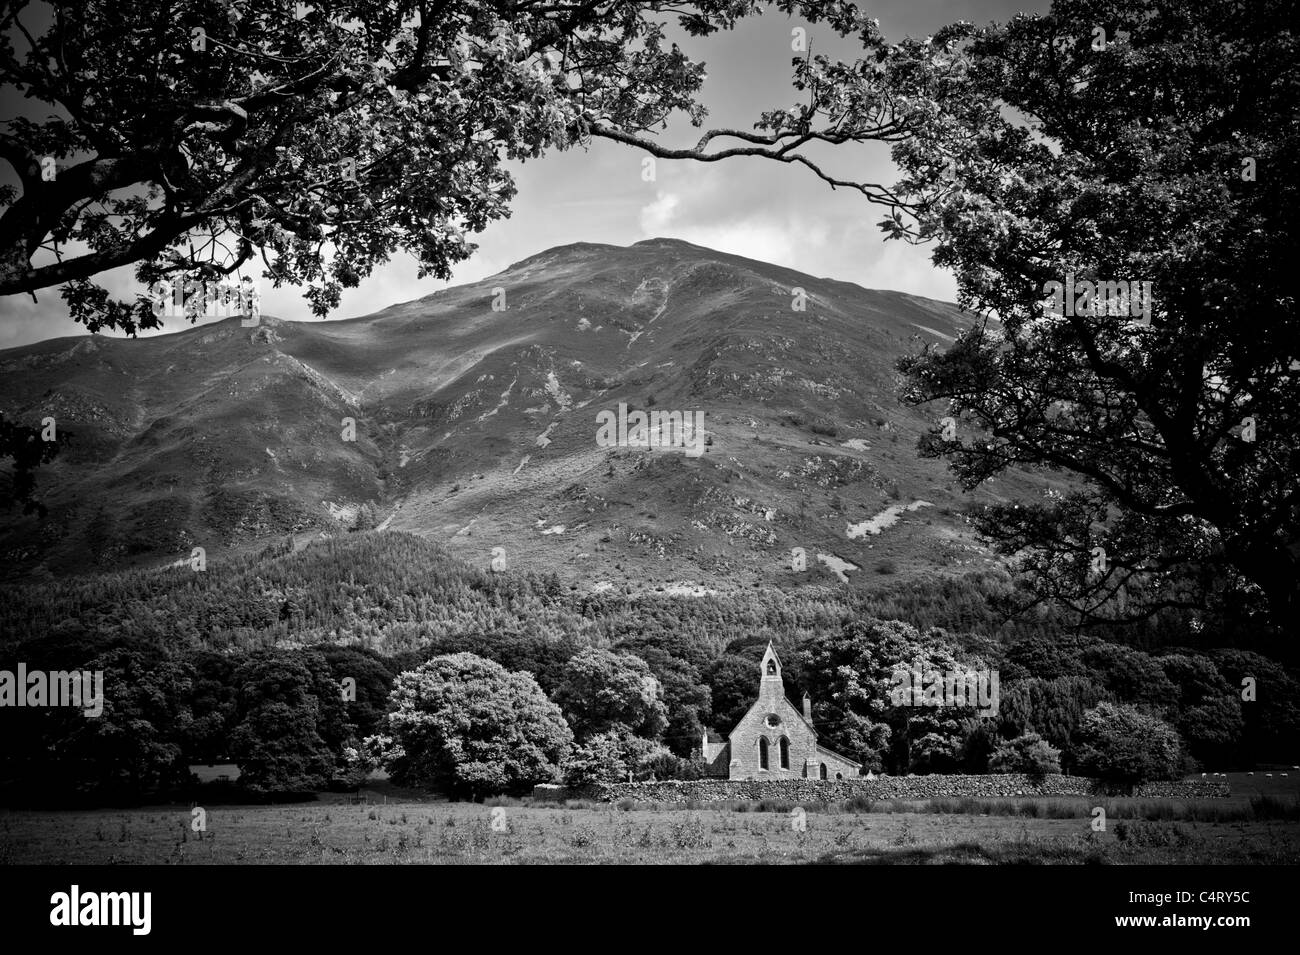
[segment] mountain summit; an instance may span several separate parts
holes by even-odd
[[[40,575],[175,562],[202,546],[210,559],[271,537],[341,534],[374,525],[423,533],[479,566],[554,572],[579,589],[727,589],[744,585],[856,584],[882,573],[987,562],[955,509],[964,504],[941,464],[916,458],[914,443],[932,421],[897,402],[895,360],[925,343],[943,346],[970,320],[953,306],[898,292],[874,291],[670,239],[652,239],[626,247],[581,243],[548,249],[485,279],[355,319],[308,323],[271,320],[247,329],[234,319],[147,339],[64,338],[0,352],[0,407],[24,422],[52,416],[74,442],[38,476],[38,495],[50,510],[43,520],[10,512],[0,543],[9,574]],[[637,413],[652,421],[702,414],[702,451],[688,455],[654,430],[636,447]],[[598,420],[632,420],[629,442],[598,440]]]

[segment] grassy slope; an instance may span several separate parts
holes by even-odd
[[[145,340],[64,339],[0,353],[0,407],[25,420],[52,414],[76,442],[39,479],[51,515],[43,522],[10,514],[0,529],[0,555],[9,574],[24,577],[171,563],[203,545],[211,558],[287,532],[338,534],[365,501],[392,527],[425,535],[484,568],[501,546],[512,569],[553,570],[583,590],[671,587],[682,583],[717,589],[843,584],[817,554],[852,562],[851,586],[937,567],[959,572],[993,565],[960,516],[969,501],[1038,493],[1043,483],[1013,476],[968,497],[955,491],[942,464],[915,458],[914,442],[942,411],[905,409],[896,402],[896,358],[925,344],[944,346],[970,319],[950,306],[899,293],[873,291],[674,241],[653,240],[624,248],[583,244],[548,250],[487,279],[354,320],[241,328],[237,319]],[[634,407],[704,412],[714,444],[697,460],[672,452],[597,448],[595,414],[622,401]],[[848,528],[922,499],[932,505],[905,512],[878,533],[849,537]],[[808,551],[809,570],[793,574],[788,554],[795,545]],[[357,441],[340,440],[342,418],[357,420]],[[792,288],[807,291],[807,311],[792,311]],[[505,290],[508,309],[492,311],[494,290]]]

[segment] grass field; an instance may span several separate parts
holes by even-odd
[[[581,804],[563,806],[508,800],[485,804],[451,803],[393,790],[366,792],[367,804],[352,804],[346,797],[326,796],[319,802],[267,806],[235,805],[206,808],[206,832],[193,832],[189,806],[49,812],[9,810],[0,815],[0,864],[49,863],[140,864],[681,863],[1067,863],[1300,864],[1300,805],[1293,779],[1274,782],[1260,777],[1225,799],[1190,802],[1120,799],[955,800],[797,807],[775,803],[696,808]],[[1094,805],[1106,808],[1106,832],[1092,831]]]

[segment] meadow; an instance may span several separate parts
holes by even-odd
[[[539,864],[791,863],[860,864],[1300,864],[1300,803],[1294,779],[1256,782],[1244,776],[1231,798],[1197,801],[1114,799],[974,799],[907,802],[855,800],[846,804],[800,807],[773,802],[690,807],[640,804],[548,803],[500,798],[483,804],[445,801],[380,785],[354,796],[323,795],[319,801],[284,805],[215,805],[205,808],[206,831],[194,832],[192,808],[185,805],[72,811],[8,811],[0,816],[0,864]],[[1094,807],[1106,809],[1106,831],[1094,831]]]

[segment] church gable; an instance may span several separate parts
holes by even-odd
[[[759,696],[730,734],[725,750],[705,738],[703,754],[713,773],[721,776],[721,762],[726,762],[728,779],[811,778],[841,778],[845,775],[858,775],[858,765],[818,745],[817,734],[812,721],[811,702],[805,694],[802,710],[786,698],[780,659],[770,642],[759,665]]]
[[[760,699],[755,701],[730,734],[731,739],[741,732],[751,732],[760,727],[772,730],[778,730],[794,721],[800,723],[811,732],[812,728],[806,724],[800,711],[782,694],[776,701]]]

